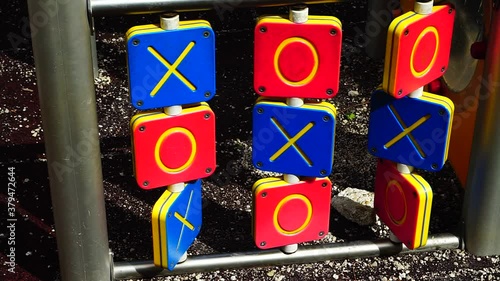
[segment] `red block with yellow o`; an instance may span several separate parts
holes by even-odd
[[[310,178],[304,179],[297,183],[290,184],[280,178],[265,178],[256,182],[253,187],[253,233],[255,244],[262,249],[266,249],[320,239],[328,233],[330,208],[331,190],[331,183],[328,178]]]
[[[334,97],[338,93],[339,81],[342,34],[341,22],[336,18],[329,16],[309,16],[308,21],[304,23],[295,23],[284,17],[278,16],[266,16],[259,19],[255,29],[254,66],[254,88],[258,94],[268,97],[330,98]]]
[[[415,173],[407,174],[400,173],[397,168],[396,164],[390,161],[379,159],[377,167],[375,183],[375,194],[374,205],[376,212],[379,217],[389,228],[396,237],[410,249],[414,249],[426,245],[432,206],[433,194],[431,187],[422,177]]]
[[[134,159],[134,172],[138,185],[144,189],[151,189],[210,176],[214,171],[216,166],[215,147],[215,115],[206,103],[200,104],[202,105],[183,108],[181,115],[170,116],[162,112],[148,112],[135,115],[131,120],[133,153]]]
[[[455,13],[455,10],[449,5],[442,5],[440,6],[434,6],[431,14],[425,15],[409,12],[402,15],[393,20],[389,27],[387,38],[383,83],[383,89],[396,98],[401,98],[421,87],[442,76],[448,67]]]

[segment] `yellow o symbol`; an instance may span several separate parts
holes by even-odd
[[[303,195],[299,194],[293,194],[287,196],[280,201],[277,205],[274,212],[273,218],[273,222],[275,227],[277,231],[283,234],[289,235],[293,235],[298,233],[305,229],[310,222],[312,217],[312,205],[309,199]],[[284,205],[293,200],[298,200],[305,204],[307,210],[307,214],[305,219],[302,225],[297,228],[293,230],[285,230],[280,224],[278,219],[280,211]]]
[[[385,197],[385,209],[391,220],[394,224],[399,225],[403,224],[406,220],[407,214],[407,204],[405,195],[399,182],[395,180],[391,180],[386,186]],[[392,201],[392,204],[389,204],[389,201]],[[401,206],[401,202],[404,204]],[[397,213],[397,215],[394,214]]]
[[[184,128],[178,127],[174,127],[176,128],[171,128],[164,132],[158,139],[155,146],[155,159],[157,166],[166,173],[177,173],[182,171],[189,167],[193,162],[196,155],[197,149],[196,140],[193,134],[188,130]],[[184,135],[188,139],[191,146],[191,151],[187,161],[183,164],[176,168],[167,167],[162,161],[160,153],[161,147],[165,139],[170,136],[177,133]]]
[[[437,58],[439,47],[439,34],[436,28],[432,26],[429,26],[422,31],[417,38],[413,46],[410,58],[410,69],[414,77],[419,78],[423,76],[428,73],[428,72],[432,67],[434,65]],[[433,34],[436,41],[434,52],[431,60],[424,70],[418,72],[415,68],[415,59],[417,49],[421,42],[424,37],[429,33]]]
[[[296,37],[292,37],[283,41],[277,48],[274,57],[274,66],[276,73],[280,80],[289,85],[296,86],[301,86],[305,85],[309,83],[313,80],[316,75],[318,70],[319,64],[318,54],[316,49],[313,44],[306,40],[302,38]],[[283,74],[279,64],[280,58],[282,54],[284,49],[291,44],[295,43],[300,43],[300,45],[305,45],[310,51],[312,55],[313,65],[311,70],[307,77],[299,81],[292,81],[286,78]],[[292,62],[293,63],[301,63],[300,61]],[[292,57],[291,60],[295,60]]]

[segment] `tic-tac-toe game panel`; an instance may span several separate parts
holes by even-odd
[[[306,241],[320,239],[324,237],[327,233],[329,228],[329,221],[331,189],[331,181],[327,178],[308,178],[295,184],[290,184],[280,178],[265,178],[256,182],[252,188],[254,201],[253,212],[253,233],[256,246],[262,249],[273,248]]]
[[[442,76],[448,67],[450,53],[455,11],[451,5],[433,6],[431,14],[423,15],[412,11],[404,14],[394,19],[390,24],[387,39],[383,84],[383,89],[396,98],[400,98]]]
[[[131,119],[132,140],[135,174],[138,185],[144,189],[150,189],[167,186],[171,184],[193,180],[209,176],[215,171],[215,115],[206,103],[192,107],[185,107],[179,115],[170,116],[164,112],[157,111],[137,114]]]
[[[31,37],[26,35],[26,16],[6,24],[7,38],[0,51],[4,97],[2,105],[5,161],[14,163],[8,167],[9,190],[0,197],[9,209],[9,244],[17,235],[22,241],[6,251],[8,271],[19,270],[19,275],[2,275],[2,279],[104,281],[184,274],[180,279],[258,280],[263,279],[448,279],[493,279],[499,271],[494,257],[479,260],[479,256],[500,254],[498,219],[500,140],[498,131],[499,111],[500,11],[496,0],[417,1],[305,0],[307,4],[326,4],[310,7],[285,0],[197,1],[74,0],[57,6],[57,0],[28,0]],[[469,153],[456,147],[457,138],[474,139],[470,157],[463,156],[471,175],[460,173],[460,182],[468,176],[464,197],[448,160],[449,156]],[[39,93],[46,152],[40,147],[42,128],[33,128],[31,137],[14,141],[20,131],[35,123],[30,119],[39,117],[31,101]],[[53,207],[45,210],[54,220],[39,217],[38,192],[47,200],[48,175],[39,168],[48,167]],[[50,277],[38,276],[40,268],[52,268],[58,253],[61,270]],[[52,248],[50,256],[29,249],[35,243]],[[30,192],[15,192],[17,179],[20,185],[34,187]],[[12,159],[13,152],[26,157],[26,151],[37,159]],[[397,262],[385,256],[409,252]],[[20,48],[30,38],[34,52]],[[445,249],[453,251],[426,254],[419,253]],[[38,80],[33,80],[32,54]],[[128,20],[111,16],[135,15]],[[438,259],[439,266],[424,266]],[[14,12],[19,8],[2,2]],[[373,59],[377,52],[384,60]],[[242,266],[260,269],[241,270]]]
[[[427,240],[433,195],[432,189],[426,181],[419,175],[414,173],[410,174],[400,173],[397,169],[395,163],[385,160],[378,160],[375,184],[375,210],[380,219],[385,223],[398,239],[410,249],[414,249],[425,245]]]
[[[260,249],[280,248],[284,253],[293,254],[297,249],[297,244],[323,239],[334,225],[330,225],[332,183],[328,176],[333,173],[337,119],[337,110],[330,99],[336,96],[340,89],[340,68],[342,40],[342,24],[337,17],[308,15],[307,6],[290,9],[290,15],[269,15],[258,18],[254,27],[253,89],[258,98],[252,109],[252,163],[256,169],[276,173],[280,176],[257,180],[252,187],[252,233],[255,246]],[[152,219],[154,265],[172,270],[185,260],[187,250],[200,232],[202,222],[201,205],[202,178],[210,177],[216,167],[216,148],[215,115],[206,102],[215,95],[215,35],[209,23],[201,20],[180,21],[177,15],[161,18],[161,25],[142,25],[131,28],[127,34],[128,67],[131,104],[140,111],[131,120],[134,173],[138,186],[143,189],[166,189],[153,208]],[[455,12],[451,5],[433,6],[427,13],[417,9],[395,18],[389,27],[385,65],[381,88],[371,95],[368,137],[368,150],[377,158],[378,166],[374,185],[376,213],[395,237],[412,250],[426,245],[433,196],[431,187],[414,169],[437,171],[442,169],[447,158],[454,106],[450,99],[421,90],[428,83],[442,76],[448,65],[452,29]]]
[[[136,109],[145,110],[175,105],[182,105],[211,100],[215,93],[215,36],[212,29],[207,21],[198,20],[180,22],[178,28],[174,30],[164,30],[160,26],[151,24],[133,27],[127,33],[127,52],[130,94],[132,104]]]
[[[167,190],[154,205],[152,213],[152,229],[154,257],[154,261],[155,265],[172,270],[184,254],[200,232],[202,221],[201,179],[186,184],[183,192],[172,192]]]
[[[303,23],[295,23],[282,16],[264,16],[259,19],[255,28],[254,79],[254,90],[262,96],[273,97],[327,98],[332,98],[338,93],[340,68],[340,55],[342,40],[342,29],[340,20],[331,16],[309,16],[307,21]]]
[[[454,110],[454,105],[452,101],[445,97],[425,92],[418,98],[405,97],[400,99],[396,99],[380,89],[372,93],[368,138],[369,151],[375,156],[429,171],[437,171],[441,170],[447,158]]]
[[[300,107],[291,107],[282,101],[259,99],[254,107],[253,118],[253,136],[252,140],[253,148],[252,157],[254,166],[259,169],[268,171],[314,177],[323,177],[330,174],[332,170],[334,149],[334,143],[336,120],[336,108],[328,102],[306,104]],[[318,151],[318,147],[324,148]]]

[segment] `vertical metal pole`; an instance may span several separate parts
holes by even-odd
[[[500,255],[500,127],[500,11],[497,7],[493,14],[491,29],[488,41],[488,45],[483,76],[481,83],[482,87],[480,92],[471,158],[471,162],[464,203],[465,245],[468,251],[476,255]]]
[[[97,54],[96,37],[96,33],[94,27],[94,19],[92,16],[91,21],[91,47],[92,59],[93,71],[93,75],[94,79],[98,78],[99,75],[98,70],[98,59]]]
[[[50,186],[56,230],[61,276],[63,281],[103,281],[110,280],[110,260],[104,200],[95,97],[92,63],[90,30],[86,0],[29,0],[28,5],[31,25],[32,39],[43,124],[46,151],[50,180]]]

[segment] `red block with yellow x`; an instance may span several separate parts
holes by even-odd
[[[395,163],[385,160],[379,159],[377,169],[375,183],[375,198],[374,204],[376,212],[382,221],[386,224],[396,237],[410,249],[414,249],[426,245],[432,204],[433,195],[431,187],[422,177],[415,173],[407,174],[403,174],[398,171]]]
[[[340,59],[342,36],[341,22],[336,18],[329,16],[310,16],[306,23],[295,23],[284,17],[278,16],[267,16],[259,19],[255,29],[254,70],[254,87],[256,92],[263,96],[272,97],[327,98],[333,97],[337,94],[339,85]]]
[[[253,230],[254,240],[258,248],[265,249],[279,247],[286,245],[321,239],[328,233],[329,222],[331,191],[331,183],[328,178],[306,178],[295,184],[290,184],[280,178],[265,178],[256,182],[253,187]]]
[[[423,15],[412,12],[406,13],[396,18],[391,24],[388,30],[383,83],[383,89],[395,97],[400,98],[442,76],[447,69],[449,60],[453,28],[455,11],[450,5],[434,6],[430,15]]]
[[[183,108],[181,115],[170,116],[162,112],[150,112],[138,114],[133,117],[131,122],[135,177],[139,186],[144,189],[151,189],[210,176],[214,171],[216,166],[215,155],[215,115],[206,103],[196,106]]]

